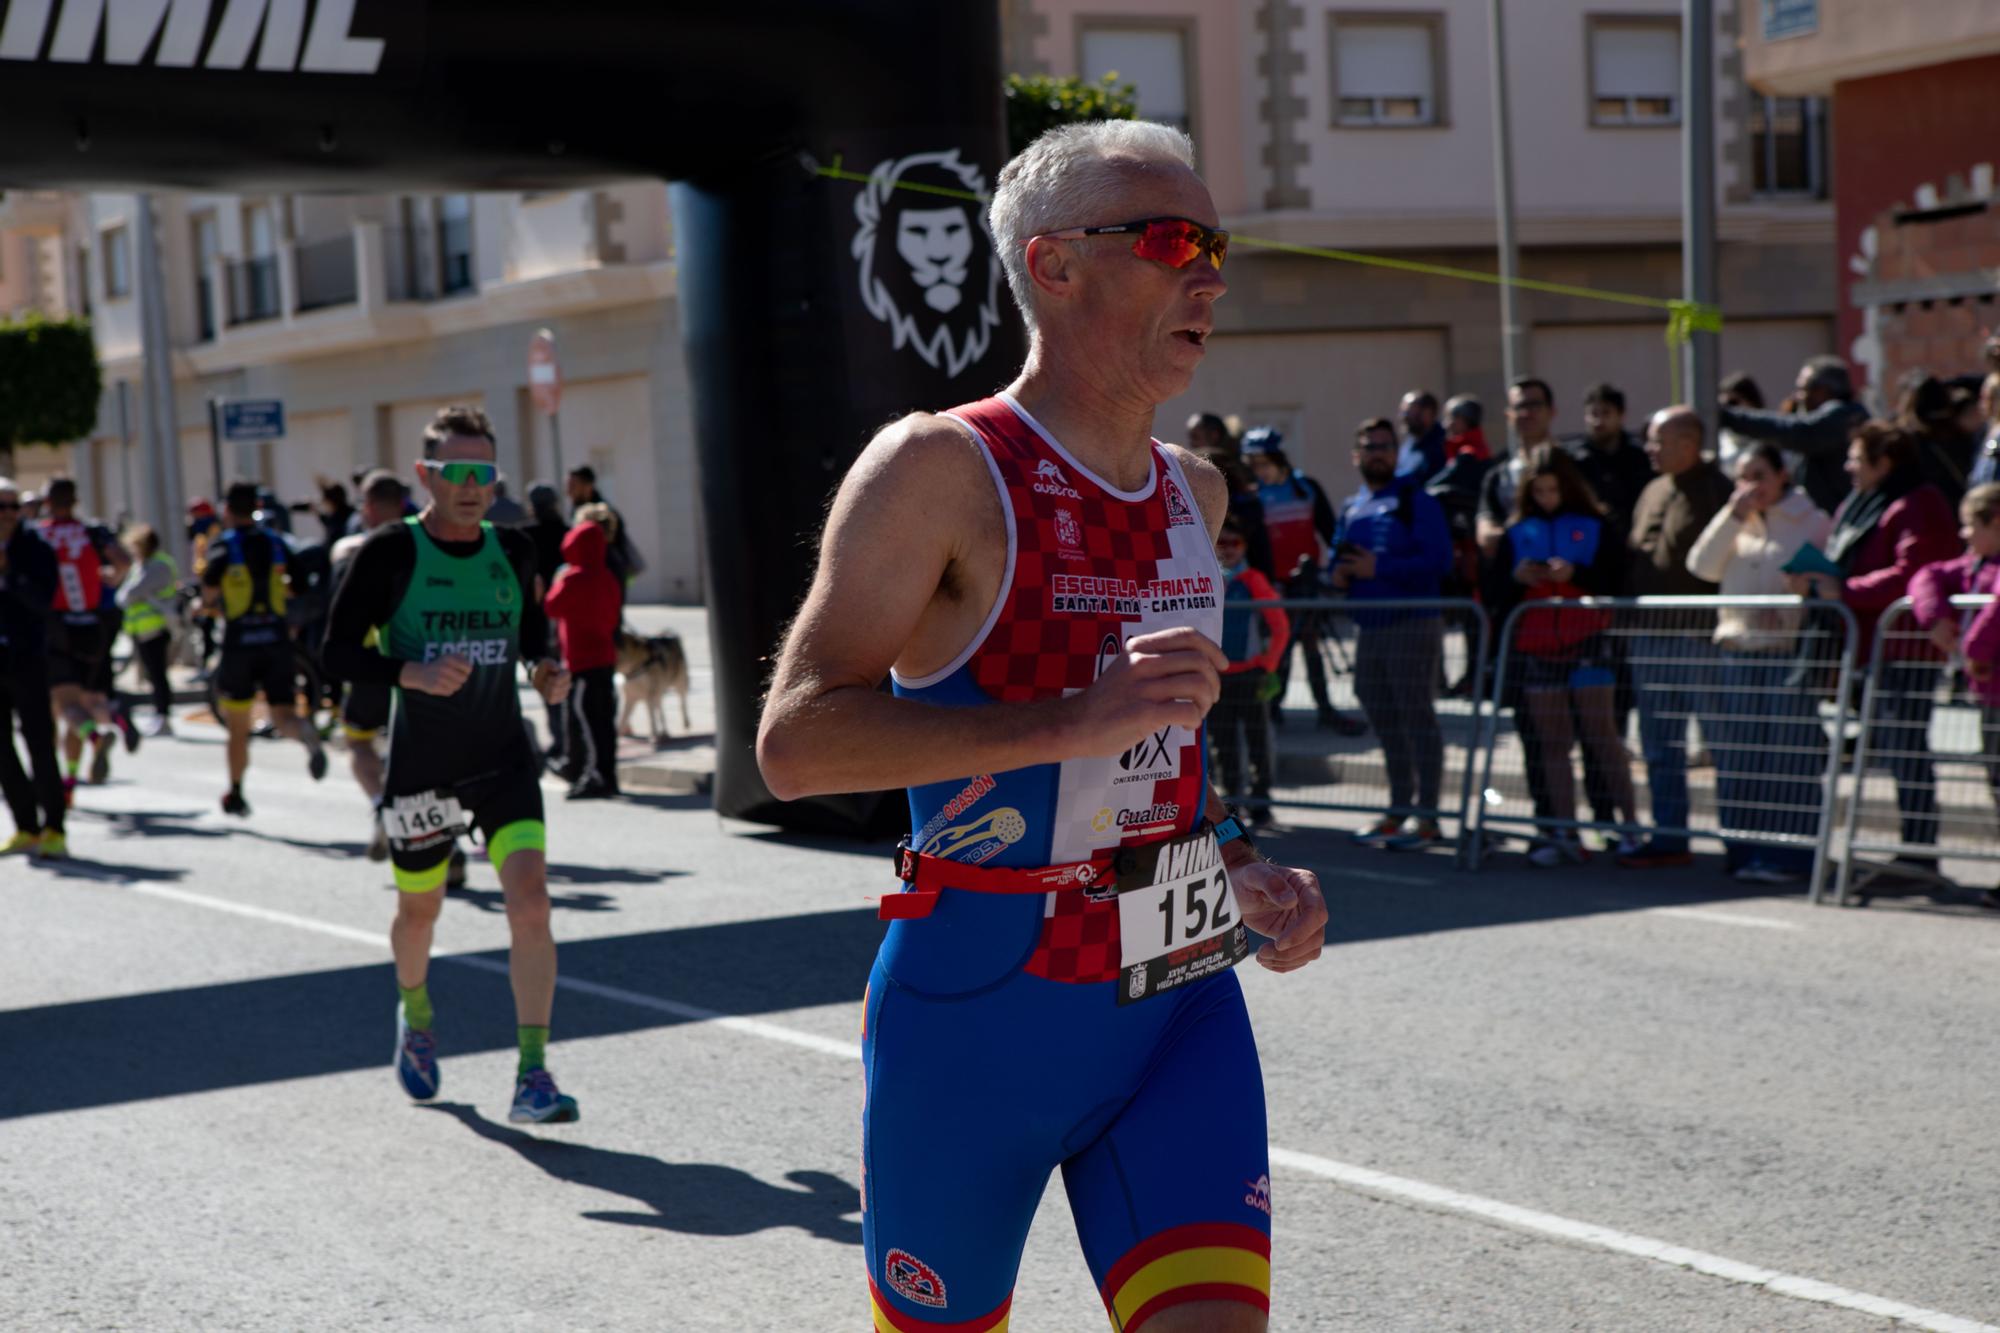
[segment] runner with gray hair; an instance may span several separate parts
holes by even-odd
[[[1009,287],[1031,334],[1038,324],[1035,288],[1027,273],[1028,240],[1086,218],[1108,218],[1125,191],[1128,172],[1133,166],[1177,166],[1192,171],[1195,145],[1185,133],[1166,125],[1142,121],[1103,121],[1062,127],[1046,132],[1002,169],[989,208],[989,223]]]
[[[1246,926],[1269,939],[1257,959],[1274,972],[1303,967],[1320,953],[1327,913],[1315,876],[1266,863],[1205,779],[1202,726],[1221,689],[1224,584],[1212,545],[1230,499],[1222,475],[1191,452],[1149,437],[1157,406],[1188,391],[1212,326],[1228,240],[1183,134],[1163,126],[1116,122],[1052,130],[1001,171],[991,225],[1032,336],[1025,368],[1005,392],[939,415],[915,414],[884,429],[854,463],[830,510],[816,579],[779,655],[757,742],[762,775],[776,797],[909,788],[911,825],[864,1009],[864,1240],[875,1329],[1004,1330],[1023,1245],[1050,1173],[1061,1168],[1085,1257],[1114,1326],[1160,1333],[1260,1333],[1267,1326],[1271,1206],[1262,1076],[1234,964],[1250,953]]]

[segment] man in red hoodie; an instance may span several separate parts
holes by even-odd
[[[576,523],[563,539],[561,550],[564,566],[544,600],[547,614],[558,626],[563,663],[575,683],[566,713],[568,753],[577,764],[577,776],[567,795],[568,799],[600,799],[618,796],[616,761],[616,638],[621,616],[622,590],[606,559],[615,534],[616,518],[605,504],[589,504],[579,510]]]

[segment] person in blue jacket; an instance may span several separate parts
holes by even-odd
[[[1559,445],[1539,445],[1527,454],[1510,521],[1489,571],[1485,602],[1496,626],[1523,602],[1554,602],[1558,605],[1523,612],[1516,625],[1505,670],[1521,687],[1519,714],[1525,713],[1529,724],[1522,731],[1527,764],[1540,766],[1550,827],[1529,853],[1532,864],[1544,867],[1590,859],[1575,829],[1576,791],[1570,750],[1577,740],[1594,753],[1618,812],[1629,825],[1637,822],[1630,758],[1619,735],[1615,711],[1615,663],[1609,648],[1610,611],[1559,605],[1577,598],[1615,594],[1622,574],[1622,542],[1575,460]]]
[[[1358,631],[1355,672],[1356,692],[1372,727],[1381,739],[1390,792],[1389,808],[1378,822],[1357,834],[1355,840],[1395,850],[1416,850],[1441,840],[1437,817],[1444,749],[1434,706],[1442,648],[1442,621],[1438,608],[1402,607],[1351,610]],[[1344,505],[1336,531],[1330,581],[1354,603],[1438,598],[1452,562],[1452,542],[1440,501],[1425,492],[1421,477],[1397,474],[1398,438],[1392,422],[1376,417],[1358,427],[1353,459],[1364,484]]]

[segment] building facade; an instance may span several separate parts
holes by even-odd
[[[431,413],[452,402],[480,405],[495,422],[501,466],[517,499],[534,479],[561,483],[561,468],[587,462],[628,523],[648,565],[633,589],[641,600],[700,601],[702,565],[689,395],[680,340],[666,186],[651,182],[542,194],[318,196],[153,195],[165,287],[182,494],[209,495],[234,475],[269,483],[287,502],[314,499],[318,478],[348,482],[356,471],[381,465],[409,475]],[[148,477],[139,418],[142,374],[135,251],[136,195],[12,193],[0,200],[0,307],[91,315],[107,389],[93,436],[61,450],[23,450],[14,465],[28,485],[59,470],[74,474],[94,510],[107,516],[143,512]],[[281,441],[215,450],[208,421],[210,399],[277,398],[285,404],[287,433]],[[563,378],[558,466],[555,431],[529,398],[528,341],[541,326],[555,330]]]
[[[1307,469],[1343,486],[1352,476],[1348,449],[1358,420],[1393,413],[1400,393],[1413,388],[1479,394],[1498,427],[1502,356],[1497,295],[1490,285],[1270,250],[1269,241],[1493,272],[1497,234],[1487,4],[1476,0],[1009,0],[1004,12],[1010,69],[1096,78],[1111,69],[1136,86],[1141,114],[1185,126],[1234,244],[1216,335],[1191,392],[1160,410],[1157,433],[1178,439],[1189,411],[1212,410],[1282,427]],[[1506,36],[1518,237],[1524,277],[1658,298],[1681,295],[1680,5],[1669,0],[1508,0]],[[1798,110],[1753,94],[1741,76],[1736,0],[1718,0],[1717,159],[1722,369],[1752,372],[1774,400],[1786,392],[1802,357],[1834,349],[1833,214],[1826,196],[1825,132],[1787,129]],[[1664,317],[1643,308],[1525,292],[1516,313],[1528,330],[1525,372],[1549,379],[1558,394],[1558,430],[1577,430],[1586,385],[1604,379],[1624,388],[1634,414],[1665,404],[1670,388]]]
[[[1899,382],[1922,371],[1949,377],[1979,370],[1982,343],[2000,328],[2000,194],[1995,175],[2000,156],[2000,7],[1947,0],[1917,0],[1890,6],[1859,0],[1771,0],[1745,15],[1742,35],[1747,75],[1757,87],[1782,98],[1822,98],[1838,126],[1832,176],[1837,223],[1836,257],[1841,339],[1880,407],[1891,406]]]

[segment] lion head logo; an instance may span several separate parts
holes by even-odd
[[[984,215],[985,179],[954,150],[916,154],[876,165],[854,205],[860,225],[850,248],[860,265],[861,296],[869,313],[890,326],[895,348],[910,347],[927,363],[953,377],[985,355],[999,321],[997,298],[1001,270]]]

